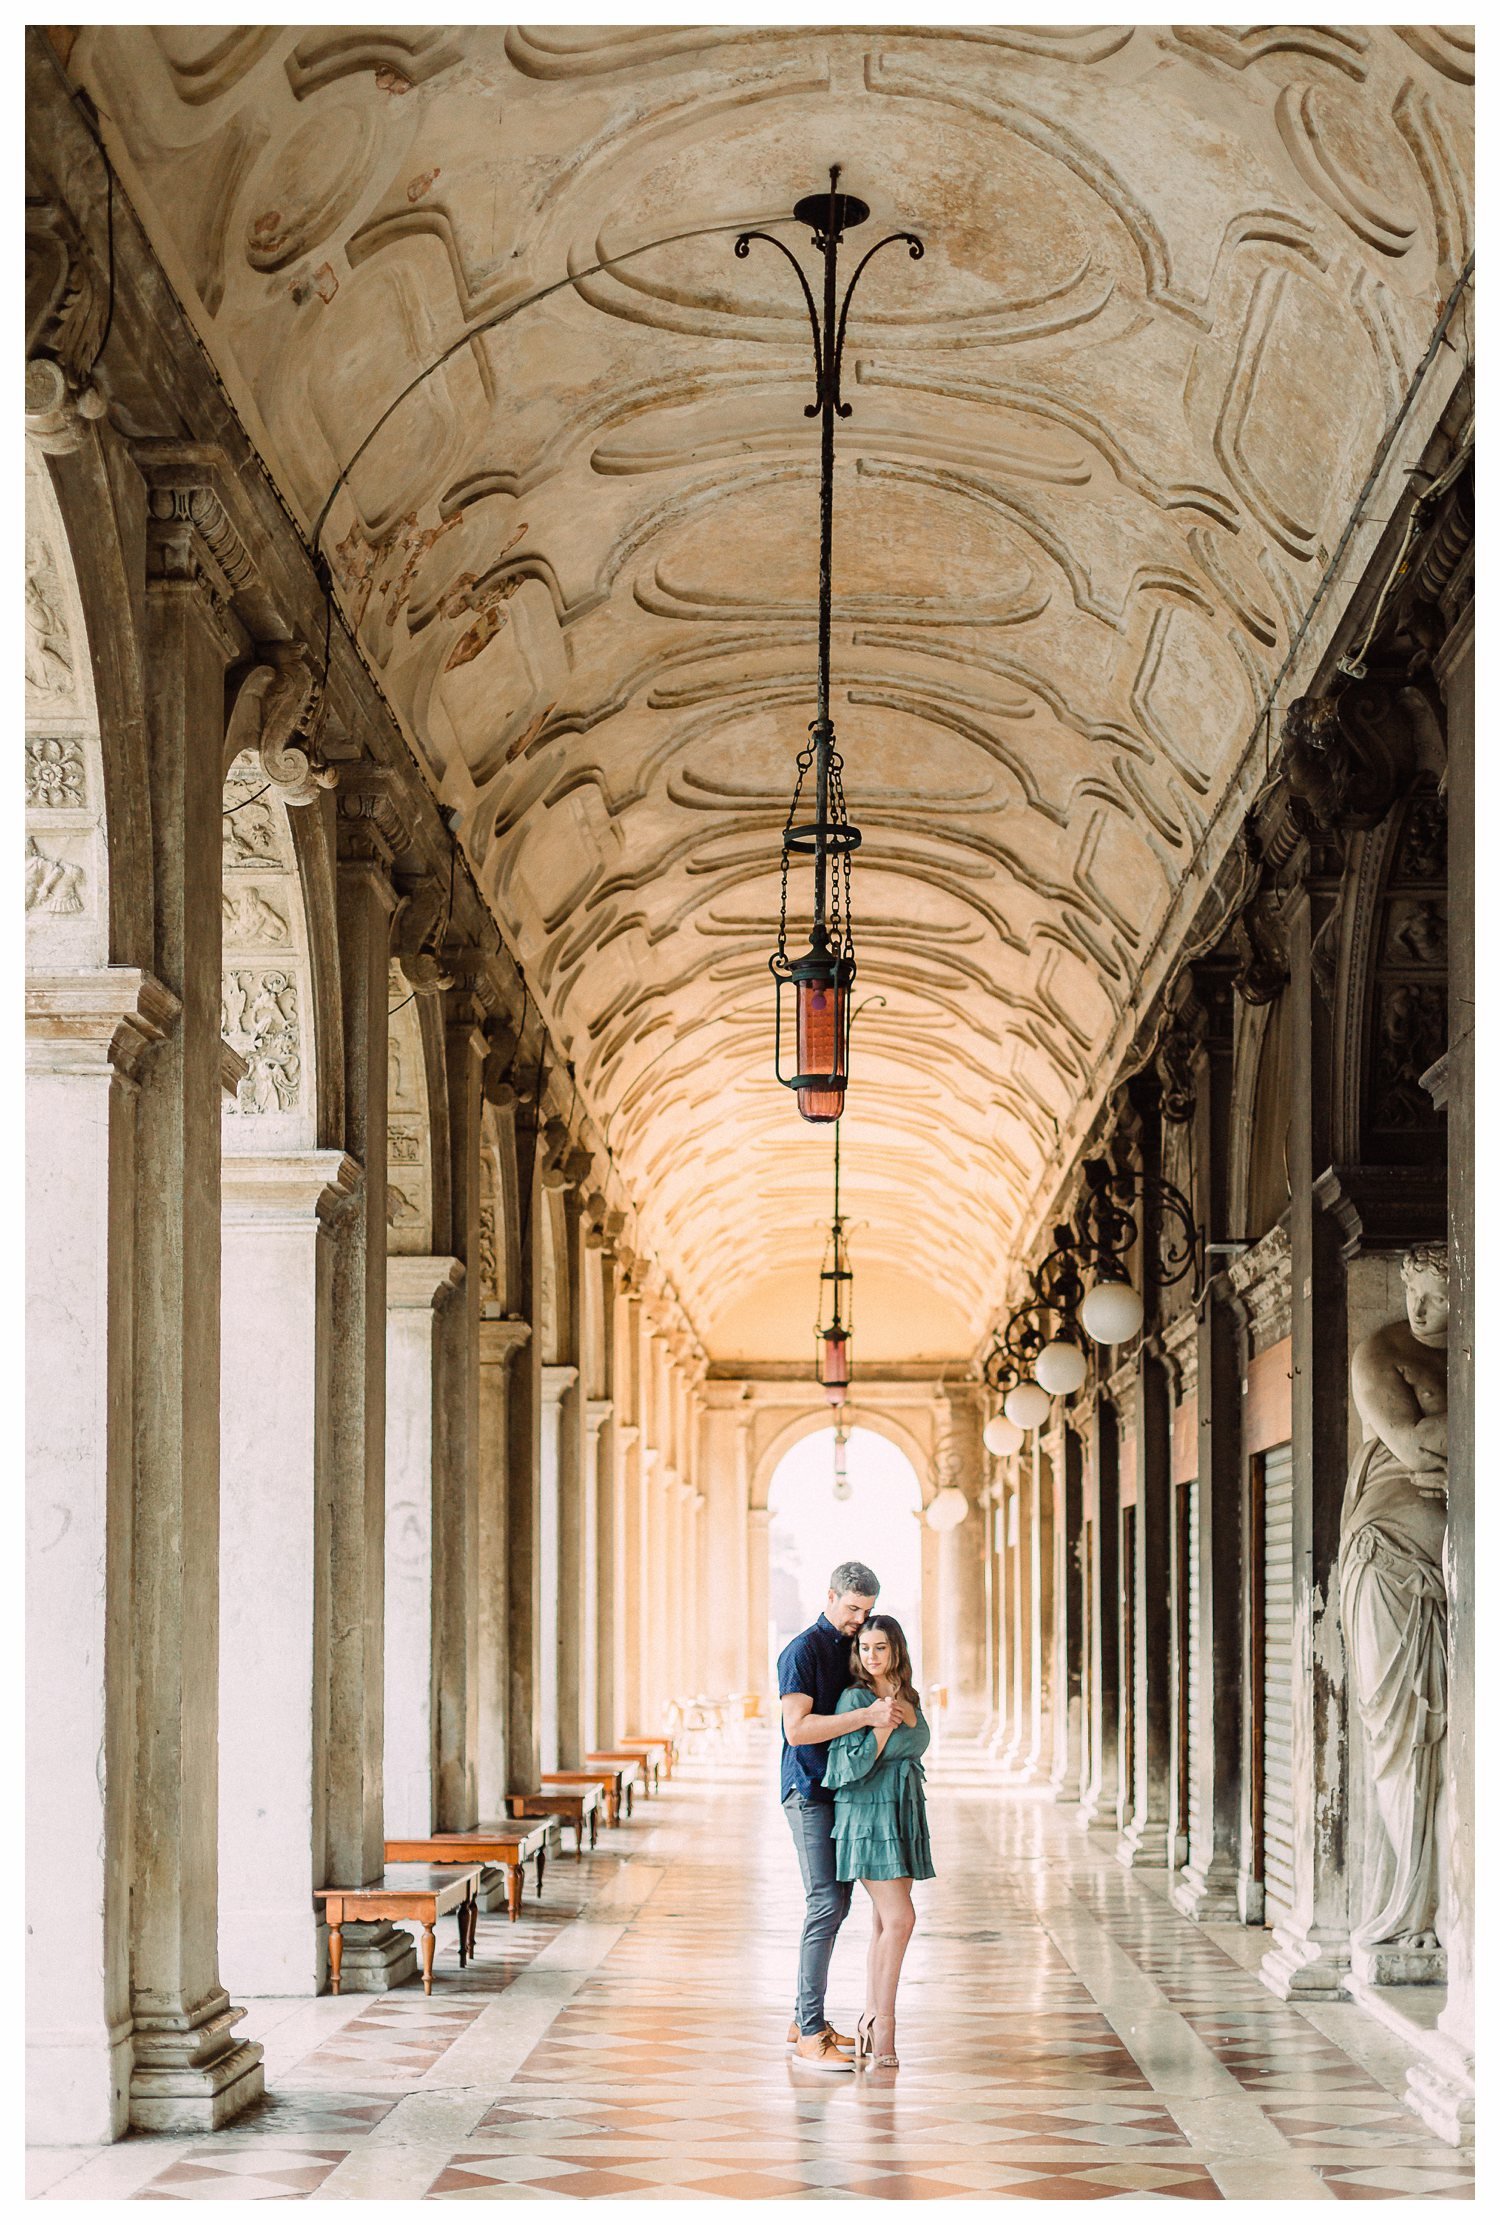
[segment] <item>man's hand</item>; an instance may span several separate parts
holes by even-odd
[[[876,1698],[864,1712],[867,1726],[878,1731],[883,1730],[889,1731],[896,1727],[899,1719],[896,1703],[889,1698]]]

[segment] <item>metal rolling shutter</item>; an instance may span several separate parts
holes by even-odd
[[[1202,1683],[1200,1656],[1199,1568],[1200,1535],[1198,1482],[1194,1481],[1182,1486],[1187,1495],[1186,1654],[1187,1779],[1188,1783],[1187,1820],[1189,1859],[1201,1863],[1207,1860],[1209,1850],[1203,1836],[1203,1822],[1198,1769],[1200,1754],[1199,1706]]]
[[[1289,1443],[1270,1448],[1263,1456],[1264,1530],[1264,1798],[1263,1851],[1266,1924],[1277,1923],[1291,1913],[1293,1886],[1292,1711],[1293,1669],[1292,1540],[1292,1455]]]

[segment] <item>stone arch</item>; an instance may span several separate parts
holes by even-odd
[[[781,1426],[761,1450],[752,1467],[749,1488],[749,1511],[763,1514],[769,1510],[769,1489],[776,1470],[784,1456],[805,1438],[833,1426],[833,1414],[826,1404],[811,1406]],[[904,1419],[871,1404],[860,1404],[850,1416],[851,1424],[885,1437],[910,1463],[919,1481],[924,1509],[935,1494],[930,1449]]]
[[[103,967],[110,962],[110,866],[104,757],[83,602],[64,519],[45,466],[29,442],[26,457],[25,573],[25,914],[28,969],[47,972]]]

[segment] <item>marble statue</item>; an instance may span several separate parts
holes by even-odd
[[[1350,1388],[1367,1435],[1353,1462],[1342,1509],[1339,1568],[1342,1625],[1380,1831],[1371,1833],[1364,1910],[1352,1930],[1352,1944],[1382,1958],[1435,1956],[1444,1936],[1445,1862],[1442,1814],[1446,1712],[1446,1596],[1442,1560],[1446,1522],[1448,1270],[1446,1245],[1420,1245],[1401,1262],[1407,1313],[1364,1339],[1353,1353]]]

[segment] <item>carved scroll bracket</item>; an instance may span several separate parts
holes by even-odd
[[[309,654],[299,642],[257,645],[254,662],[241,680],[230,710],[226,732],[226,756],[229,763],[245,749],[255,753],[262,776],[288,806],[305,806],[339,783],[338,770],[316,760],[308,739],[322,702],[323,687]]]

